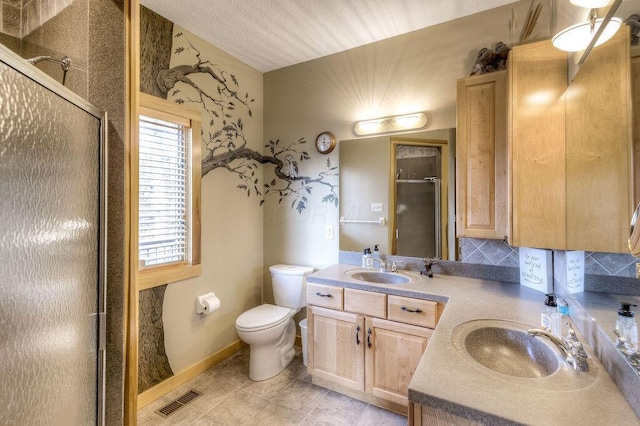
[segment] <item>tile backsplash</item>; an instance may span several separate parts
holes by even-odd
[[[505,241],[499,240],[492,240],[469,238],[460,238],[461,261],[468,263],[501,266],[519,267],[518,248],[509,246]],[[585,252],[585,274],[635,278],[637,259],[630,254],[591,252]]]

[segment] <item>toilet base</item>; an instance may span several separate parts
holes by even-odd
[[[284,370],[291,362],[295,355],[295,322],[292,317],[288,323],[287,327],[280,339],[277,345],[250,345],[250,355],[249,378],[254,381],[261,381],[266,380],[275,376]]]

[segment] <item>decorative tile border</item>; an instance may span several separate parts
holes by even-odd
[[[518,248],[509,246],[505,241],[468,238],[462,238],[460,241],[461,255],[462,262],[466,263],[501,266],[518,267]],[[635,278],[636,264],[639,261],[630,254],[607,253],[595,252],[585,252],[585,274],[596,275],[623,277]]]

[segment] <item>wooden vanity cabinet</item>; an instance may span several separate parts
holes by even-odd
[[[393,402],[404,407],[408,405],[408,386],[433,333],[432,329],[405,324],[393,321],[366,317],[367,345],[365,364],[366,368],[365,378],[366,392],[376,397]]]
[[[310,346],[308,346],[308,362],[310,374],[338,384],[347,388],[362,391],[364,390],[364,351],[365,345],[363,341],[365,324],[364,316],[346,312],[311,306],[308,310],[308,329]]]
[[[507,70],[457,80],[457,129],[456,152],[456,237],[492,239],[504,239],[508,234],[507,179]]]
[[[308,371],[313,377],[313,382],[373,404],[406,414],[408,386],[431,336],[441,312],[441,305],[435,302],[366,291],[314,284],[308,287],[308,299],[327,304],[327,299],[342,299],[344,308],[332,309],[311,305],[307,306],[308,336]],[[316,298],[318,290],[322,294],[333,294],[332,298]]]

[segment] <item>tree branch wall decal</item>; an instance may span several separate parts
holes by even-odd
[[[307,206],[314,189],[321,188],[326,192],[321,201],[338,207],[339,199],[335,181],[339,170],[327,159],[325,169],[314,176],[301,175],[297,164],[312,158],[302,147],[308,142],[304,137],[290,143],[284,143],[279,140],[271,141],[263,147],[269,152],[265,155],[249,147],[245,136],[243,116],[253,117],[251,106],[255,101],[247,91],[242,91],[237,76],[222,69],[210,58],[206,58],[182,32],[175,34],[173,55],[179,55],[182,63],[187,63],[158,71],[156,82],[158,86],[165,94],[169,93],[175,102],[182,104],[198,104],[205,112],[202,137],[206,151],[202,161],[202,177],[216,169],[224,169],[236,175],[240,181],[236,188],[247,192],[247,196],[258,196],[262,207],[267,196],[277,196],[279,205],[287,198],[292,198],[290,207],[301,213]],[[275,179],[261,184],[258,175],[260,164],[274,166]]]

